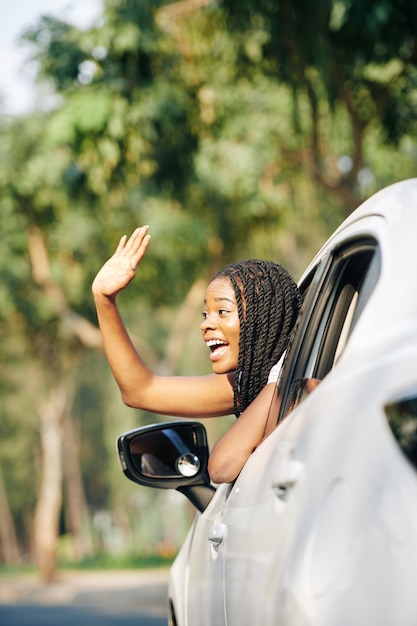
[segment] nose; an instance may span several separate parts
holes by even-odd
[[[210,329],[214,329],[217,325],[214,316],[207,313],[200,325],[200,328],[203,333]]]

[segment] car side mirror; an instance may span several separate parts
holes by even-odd
[[[210,481],[207,469],[209,453],[206,430],[200,422],[165,422],[151,425],[132,430],[122,434],[118,437],[117,444],[119,458],[123,472],[130,480],[145,486],[163,489],[175,489],[183,493],[194,505],[198,510],[203,511],[211,499],[215,490]]]

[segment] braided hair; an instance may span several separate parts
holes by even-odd
[[[226,266],[216,274],[212,279],[223,276],[230,278],[235,294],[240,324],[239,353],[234,388],[234,411],[237,418],[246,409],[267,382],[270,370],[279,360],[286,348],[301,306],[302,299],[296,284],[285,268],[273,262],[262,260],[248,260]]]

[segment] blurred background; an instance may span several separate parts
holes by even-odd
[[[90,288],[95,273],[113,252],[121,235],[144,223],[150,224],[152,244],[134,282],[119,300],[126,324],[149,366],[160,373],[188,374],[212,371],[199,329],[205,286],[213,273],[228,262],[251,257],[268,258],[285,265],[297,279],[326,238],[361,201],[384,186],[417,174],[417,6],[414,0],[187,0],[172,2],[148,0],[96,0],[87,20],[78,19],[76,4],[42,13],[42,1],[30,24],[24,12],[15,55],[19,62],[9,77],[28,81],[24,101],[16,102],[6,85],[0,99],[0,343],[0,572],[25,567],[34,568],[44,580],[52,580],[61,567],[141,566],[171,561],[184,538],[194,514],[191,504],[177,492],[159,492],[130,484],[119,468],[115,445],[116,435],[134,427],[170,418],[129,409],[123,405],[103,354]],[[205,421],[212,444],[229,425],[231,417]],[[16,14],[4,6],[1,13]]]

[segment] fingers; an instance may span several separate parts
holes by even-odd
[[[135,230],[131,237],[127,242],[125,248],[126,253],[129,257],[131,261],[132,267],[136,267],[142,259],[145,253],[149,243],[151,237],[148,233],[149,226],[147,225]]]
[[[143,239],[139,247],[136,252],[132,255],[131,260],[131,265],[132,269],[136,270],[136,268],[142,260],[144,256],[150,240],[151,236],[147,234]]]
[[[147,234],[149,229],[149,225],[145,225],[136,229],[132,234],[127,244],[128,246],[130,245],[134,248],[136,249],[141,245]]]
[[[113,257],[124,257],[128,260],[130,268],[135,272],[137,266],[143,258],[149,243],[151,237],[148,233],[149,225],[145,225],[136,229],[128,239],[126,235],[122,236]]]
[[[125,253],[130,255],[135,254],[141,245],[143,241],[146,236],[149,226],[148,225],[137,228],[130,237],[126,242],[124,248]]]
[[[150,226],[146,225],[135,229],[129,239],[124,234],[119,241],[117,248],[114,254],[117,255],[121,254],[123,255],[130,256],[135,255],[145,243],[145,250],[149,242],[150,236],[146,234]]]
[[[115,253],[114,253],[115,255],[120,254],[125,245],[127,237],[126,235],[123,235],[120,240],[116,249]]]
[[[146,225],[135,230],[132,234],[129,239],[124,234],[120,239],[117,248],[113,255],[103,266],[97,275],[93,282],[93,291],[108,296],[114,296],[128,285],[135,275],[137,266],[144,256],[150,240],[150,235],[146,233],[150,227]]]

